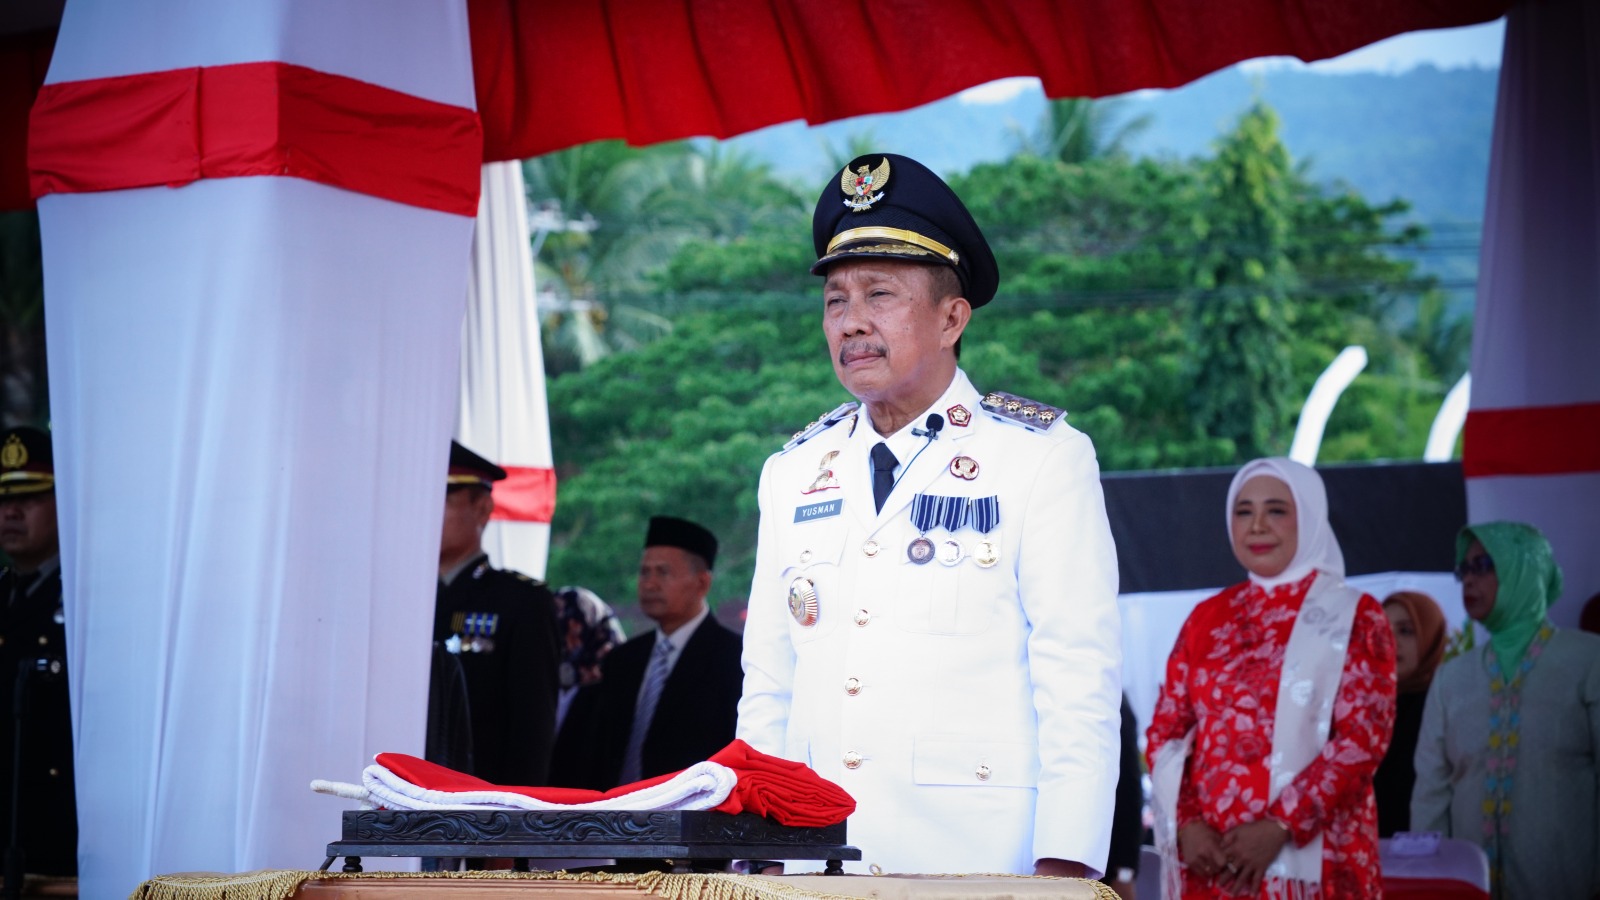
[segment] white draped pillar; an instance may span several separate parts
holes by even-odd
[[[483,167],[483,187],[473,248],[473,266],[467,314],[462,333],[460,407],[456,433],[461,443],[508,469],[508,479],[495,486],[496,513],[484,535],[484,545],[496,567],[515,569],[541,579],[545,576],[555,490],[540,329],[534,290],[533,259],[521,162],[491,163]]]
[[[1506,519],[1532,523],[1548,535],[1565,576],[1565,594],[1549,613],[1557,624],[1574,626],[1584,600],[1600,589],[1600,429],[1600,79],[1600,5],[1584,0],[1532,0],[1514,6],[1508,14],[1493,142],[1472,355],[1472,391],[1463,456],[1471,522]]]
[[[125,897],[143,879],[162,872],[314,866],[337,833],[344,803],[309,792],[311,778],[352,779],[375,752],[422,749],[434,583],[448,439],[451,431],[472,219],[291,177],[206,178],[185,186],[54,194],[41,197],[46,303],[78,783],[82,897]],[[74,0],[67,6],[47,85],[181,68],[278,60],[471,110],[473,96],[465,6],[428,0],[232,0],[226,2]]]

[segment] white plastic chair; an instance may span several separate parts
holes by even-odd
[[[1480,846],[1467,840],[1437,837],[1437,848],[1431,853],[1418,854],[1414,851],[1426,849],[1427,836],[1380,839],[1381,870],[1385,878],[1429,878],[1457,880],[1473,885],[1486,892],[1489,890],[1489,863],[1486,855]]]

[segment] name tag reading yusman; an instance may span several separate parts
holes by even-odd
[[[801,506],[795,508],[794,523],[798,523],[837,516],[842,512],[842,499],[835,499],[824,502]]]

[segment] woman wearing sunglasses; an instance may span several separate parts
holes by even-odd
[[[1417,751],[1411,827],[1480,843],[1488,854],[1494,898],[1600,898],[1600,786],[1597,782],[1597,756],[1600,752],[1600,637],[1553,627],[1545,610],[1561,594],[1562,578],[1548,542],[1538,530],[1522,523],[1496,522],[1464,527],[1455,541],[1465,612],[1490,632],[1489,643],[1446,662],[1435,677],[1426,704]]]

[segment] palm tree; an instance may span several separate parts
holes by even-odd
[[[616,351],[632,349],[671,331],[671,320],[618,298],[646,293],[650,274],[663,268],[679,248],[692,239],[732,240],[762,226],[769,219],[807,209],[806,201],[751,155],[714,141],[680,142],[636,149],[614,141],[579,146],[524,162],[524,176],[535,222],[547,225],[535,233],[537,279],[544,288],[540,305],[550,311],[545,321],[547,367],[554,371],[586,366]]]
[[[1018,152],[1070,164],[1080,164],[1096,158],[1126,155],[1128,142],[1150,126],[1153,120],[1148,113],[1119,123],[1125,104],[1121,99],[1097,100],[1085,98],[1050,99],[1040,121],[1031,134],[1017,134]]]
[[[881,143],[873,131],[869,130],[853,133],[847,137],[843,143],[837,145],[825,138],[821,139],[822,148],[827,155],[831,166],[836,171],[841,170],[850,162],[858,157],[882,150]]]

